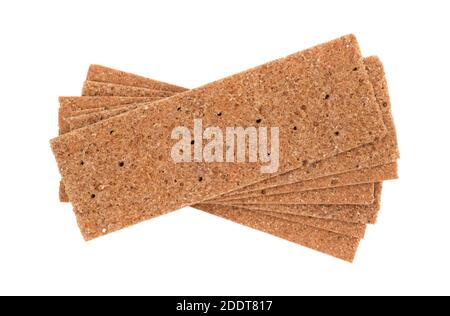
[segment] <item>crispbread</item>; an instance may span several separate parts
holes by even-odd
[[[318,190],[313,190],[275,195],[262,195],[245,199],[229,200],[223,200],[219,198],[216,198],[211,201],[208,200],[203,203],[211,203],[225,205],[234,205],[238,203],[242,205],[262,204],[275,205],[281,204],[288,205],[356,205],[369,205],[374,203],[374,183],[366,183],[368,184],[363,184],[348,186],[343,186]]]
[[[257,198],[262,195],[266,196],[275,195],[290,194],[299,192],[337,187],[368,183],[374,183],[389,180],[393,180],[398,178],[398,170],[397,163],[393,163],[362,170],[352,171],[342,174],[304,181],[271,188],[258,191],[251,192],[237,196],[228,196],[220,200],[230,201],[234,201],[238,198],[240,199]]]
[[[377,195],[377,199],[378,203],[372,206],[364,207],[359,207],[352,211],[356,207],[352,206],[345,206],[345,212],[341,211],[341,207],[333,209],[333,207],[328,205],[321,206],[318,208],[315,206],[311,207],[318,209],[318,213],[304,212],[311,216],[313,215],[318,217],[323,216],[331,218],[335,217],[341,220],[345,220],[345,216],[340,216],[343,214],[350,214],[349,218],[354,221],[360,221],[364,223],[371,223],[375,222],[375,216],[378,211],[379,207],[379,202],[381,190],[380,186]],[[331,181],[330,185],[342,184],[338,182],[340,178],[335,176],[330,179],[327,179],[328,177],[317,179],[318,182],[324,181]],[[378,59],[374,58],[366,59],[366,63],[378,64],[381,68],[381,64]],[[297,208],[290,206],[287,211],[288,215],[292,210],[299,212],[302,211],[298,206]],[[353,214],[359,214],[363,217],[359,218],[354,218]],[[308,185],[299,187],[299,189],[307,189]],[[353,236],[358,236],[358,233],[352,232]],[[391,169],[395,169],[395,176],[396,174],[396,165]],[[310,181],[304,181],[310,183],[315,181],[314,180]],[[358,171],[354,173],[362,173],[362,171]],[[262,209],[264,209],[264,206],[258,206]],[[373,72],[376,67],[372,67]],[[297,219],[302,216],[297,215]],[[343,232],[340,228],[338,232]],[[284,187],[288,188],[289,184]],[[374,74],[370,73],[371,77]],[[318,225],[318,227],[324,227],[319,225]],[[269,206],[269,210],[272,206]],[[273,214],[278,214],[276,213],[270,213]],[[344,176],[344,174],[339,176]],[[303,221],[305,218],[303,216]],[[301,183],[298,183],[297,186]]]
[[[273,212],[256,211],[250,211],[257,216],[260,212],[265,215],[274,217],[286,220],[290,222],[297,223],[314,227],[324,230],[329,231],[348,236],[360,239],[364,239],[366,228],[366,224],[346,222],[333,220],[323,219],[298,215],[277,213]]]
[[[85,81],[82,92],[82,96],[120,96],[143,97],[151,97],[156,96],[162,98],[169,97],[175,94],[174,92],[162,90],[158,90],[143,88],[126,86],[122,85],[90,81]]]
[[[357,71],[361,68],[359,52],[352,37],[346,37],[284,59],[157,103],[156,105],[170,104],[184,110],[189,109],[194,103],[207,104],[210,109],[226,111],[222,103],[227,93],[227,106],[231,96],[239,99],[239,121],[250,124],[255,117],[244,105],[249,102],[248,85],[252,85],[252,105],[255,100],[254,90],[259,94],[257,99],[273,108],[294,97],[298,102],[306,97],[311,100],[333,104],[332,116],[326,119],[321,116],[327,114],[322,108],[319,114],[312,106],[303,122],[307,126],[322,117],[322,132],[332,126],[338,126],[338,122],[330,123],[335,119],[343,120],[341,133],[347,137],[338,137],[330,130],[325,133],[327,140],[318,142],[311,130],[304,126],[298,129],[304,137],[301,144],[295,143],[296,138],[282,138],[282,171],[301,166],[303,161],[329,157],[383,136],[385,131],[371,96],[371,85],[367,84],[364,71]],[[152,183],[162,201],[171,201],[161,205],[150,205],[144,198],[153,192],[150,186],[142,177],[134,177],[135,165],[141,165],[137,160],[131,160],[125,169],[110,168],[103,162],[123,157],[120,149],[123,144],[132,155],[134,147],[122,135],[130,134],[136,136],[141,135],[138,129],[153,123],[164,126],[163,114],[156,106],[150,105],[145,107],[61,137],[52,143],[61,170],[69,186],[69,194],[74,205],[85,237],[92,238],[142,220],[191,203],[201,198],[207,198],[206,192],[212,196],[261,179],[262,175],[246,164],[227,167],[227,174],[233,177],[246,170],[248,178],[240,181],[206,176],[201,184],[195,183],[192,176],[200,171],[213,173],[214,167],[198,165],[176,169],[177,178],[185,178],[184,187],[180,190],[178,185],[170,182]],[[284,114],[280,117],[274,117],[273,111],[263,107],[257,117],[270,126],[276,121],[280,123],[286,118],[288,108],[276,112]],[[304,90],[310,83],[324,81],[334,96],[325,98],[323,90],[309,86],[307,96]],[[340,91],[355,92],[347,101],[346,111],[339,112],[340,105],[344,104]],[[215,114],[192,108],[192,113],[203,114],[206,121],[217,122],[211,117]],[[164,156],[162,162],[148,157],[141,162],[148,166],[151,161],[156,168],[165,164]],[[112,145],[114,151],[105,156],[95,148],[103,148],[106,143]],[[170,191],[176,187],[182,194],[176,197],[170,195]],[[148,142],[151,135],[145,134],[147,138],[144,142],[146,148],[151,149],[153,144]],[[265,96],[265,85],[272,87],[271,93]],[[79,162],[83,159],[88,161],[80,171]],[[255,89],[254,83],[257,74],[260,89]],[[273,94],[281,87],[286,95]],[[128,197],[121,196],[121,189],[127,189]],[[158,120],[152,119],[147,115],[151,110]],[[118,209],[121,203],[128,206],[128,210]],[[329,67],[326,73],[320,73],[323,66]],[[147,207],[142,211],[139,206],[143,202]],[[281,79],[277,72],[282,70],[284,75]],[[222,91],[221,97],[211,91]],[[136,127],[137,133],[126,125]],[[96,134],[96,141],[92,141],[92,134]],[[196,116],[184,113],[190,119]],[[101,175],[108,173],[108,180]],[[345,116],[347,110],[353,115]],[[128,182],[118,184],[110,181]],[[291,84],[295,89],[287,90]],[[353,87],[353,80],[359,83]],[[110,132],[114,132],[115,137],[111,137]],[[300,76],[299,81],[295,79],[296,75]],[[367,97],[358,99],[358,95]],[[300,147],[302,156],[297,151]],[[353,101],[359,101],[357,106]],[[235,122],[238,117],[232,117]],[[181,119],[187,126],[187,121]]]
[[[87,80],[89,81],[119,84],[123,85],[125,81],[127,86],[139,87],[156,90],[160,90],[174,92],[184,92],[186,89],[178,86],[131,74],[123,71],[120,71],[106,67],[98,65],[91,65],[88,72]]]
[[[378,213],[380,209],[382,186],[381,182],[375,185],[375,202],[371,205],[281,205],[269,205],[265,204],[257,205],[230,205],[240,208],[244,208],[251,211],[258,211],[297,215],[341,221],[364,224],[376,224]]]
[[[74,112],[90,110],[94,109],[95,111],[102,110],[107,110],[118,107],[122,107],[131,104],[143,102],[149,102],[159,100],[160,98],[155,96],[146,98],[128,97],[60,97],[59,100],[60,107],[59,108],[59,134],[65,134],[71,130],[65,120],[65,119],[73,115]]]

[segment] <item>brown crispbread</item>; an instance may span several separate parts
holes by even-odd
[[[355,227],[357,228],[352,230],[354,231],[349,231],[351,230],[344,228],[346,227],[341,227],[340,223],[336,221],[330,221],[334,223],[333,225],[333,229],[330,231],[334,231],[339,233],[348,234],[355,237],[360,237],[361,228]],[[310,225],[313,226],[321,228],[330,229],[329,225],[323,225],[328,223],[321,223],[319,219],[319,222],[317,222],[311,223],[310,221],[306,222],[314,225]],[[302,217],[298,215],[294,215],[296,216],[294,217],[301,221],[305,222],[307,218],[308,217]],[[268,212],[268,214],[274,215],[278,213],[272,213]],[[279,214],[277,215],[281,215],[283,214]]]
[[[335,185],[337,180],[335,177],[334,179],[331,180],[334,182]],[[308,182],[315,182],[313,181],[305,181]],[[357,171],[360,172],[362,171]],[[318,178],[317,180],[319,180]],[[288,187],[287,185],[286,187]],[[372,213],[373,215],[373,212]]]
[[[244,199],[226,199],[216,198],[211,201],[209,199],[203,203],[211,203],[225,205],[233,205],[238,204],[242,205],[261,204],[276,205],[280,204],[289,205],[303,205],[301,204],[312,205],[322,204],[331,205],[369,205],[374,203],[374,183],[366,183],[368,184],[363,184],[348,186],[343,186],[319,190],[313,190],[275,195],[261,195]]]
[[[82,92],[82,96],[121,96],[144,97],[152,97],[156,96],[162,98],[173,96],[175,93],[170,91],[149,89],[137,87],[133,87],[115,84],[111,84],[99,82],[91,81],[85,81]]]
[[[277,205],[269,205],[265,204],[257,205],[239,205],[241,204],[231,205],[240,208],[244,208],[250,211],[258,211],[297,215],[340,221],[364,224],[376,224],[378,213],[380,209],[382,186],[381,182],[375,185],[375,202],[371,205],[285,205],[281,204]]]
[[[258,211],[260,212],[250,211],[257,216],[259,213],[263,213],[265,215],[275,217],[279,219],[283,219],[291,222],[309,226],[332,232],[360,239],[364,238],[367,226],[364,224],[347,222],[332,220],[323,219],[298,215],[276,213],[274,212],[270,212]]]
[[[140,87],[155,90],[159,90],[175,92],[183,92],[187,89],[178,86],[135,75],[125,72],[98,65],[91,65],[88,72],[87,79],[89,81],[118,84],[123,85],[125,81],[127,86]]]
[[[106,110],[121,106],[122,107],[130,104],[155,101],[161,99],[158,97],[138,98],[134,97],[61,97],[59,99],[60,108],[59,106],[59,135],[64,134],[70,131],[70,128],[66,122],[67,118],[72,116],[76,111],[77,115],[81,111],[91,110],[98,111],[99,109]]]
[[[123,107],[118,107],[113,109],[107,110],[98,111],[94,113],[77,115],[78,116],[69,117],[65,119],[66,123],[69,127],[70,131],[73,131],[101,121],[110,118],[127,112],[137,108],[145,104],[146,103],[138,103],[129,106]]]
[[[293,215],[267,212],[261,211],[269,216],[272,215],[279,218],[284,218],[291,221],[291,223],[295,223],[297,220],[301,225],[306,224],[312,227],[320,228],[326,230],[358,238],[362,238],[364,234],[365,225],[348,223],[331,220],[328,222],[323,220],[297,215]],[[333,180],[334,184],[336,184],[336,179]],[[87,114],[85,113],[79,112],[79,114]],[[307,182],[315,182],[314,181],[304,181]],[[284,187],[288,188],[289,184]],[[324,178],[316,180],[324,180]],[[300,190],[303,186],[299,188]]]
[[[153,148],[153,143],[162,138],[158,135],[154,137],[145,131],[145,127],[156,125],[170,131],[172,126],[163,126],[170,121],[164,119],[163,111],[156,106],[148,106],[61,137],[52,143],[61,170],[69,188],[69,194],[74,205],[84,234],[88,239],[128,225],[204,198],[206,192],[216,195],[227,192],[239,186],[254,182],[263,177],[255,169],[245,165],[227,167],[227,173],[232,178],[245,170],[250,177],[243,182],[215,177],[205,176],[202,184],[194,183],[199,171],[206,173],[215,170],[209,166],[196,165],[196,168],[182,166],[169,173],[178,176],[185,186],[180,190],[178,185],[163,182],[151,183],[134,176],[134,171],[140,166],[152,164],[156,169],[166,165],[166,161],[141,157],[142,153],[135,148],[136,137],[146,136],[145,140],[139,139],[140,146],[145,145],[146,150]],[[233,119],[250,125],[255,115],[245,108],[250,96],[245,95],[247,85],[251,84],[257,73],[262,88],[268,83],[275,91],[282,85],[285,92],[288,85],[299,86],[289,91],[288,95],[277,96],[276,105],[283,104],[282,100],[290,100],[289,93],[295,94],[296,100],[302,100],[301,88],[312,80],[301,79],[313,75],[316,82],[320,82],[321,73],[316,71],[324,65],[331,66],[332,74],[331,78],[323,78],[335,95],[328,100],[333,104],[333,115],[324,121],[322,133],[332,126],[338,126],[337,122],[327,125],[335,118],[343,119],[342,126],[347,127],[341,132],[349,138],[337,139],[331,130],[325,133],[330,138],[323,142],[317,141],[316,134],[310,134],[306,127],[298,128],[304,137],[302,144],[286,142],[282,154],[282,171],[301,166],[302,161],[329,157],[340,152],[353,148],[383,135],[385,131],[371,98],[371,86],[367,84],[363,71],[349,71],[361,66],[359,52],[354,46],[354,38],[348,37],[330,43],[213,84],[158,102],[158,107],[165,104],[203,114],[206,121],[217,122],[213,117],[215,110],[226,112],[221,97],[207,92],[220,89],[230,101],[229,96],[238,97],[242,117]],[[333,98],[344,98],[338,91],[351,91],[356,92],[347,104],[348,108],[339,110],[341,102]],[[272,117],[272,110],[265,113],[259,113],[258,117],[266,123],[280,122],[287,117]],[[278,77],[276,68],[293,75],[301,74],[299,81]],[[125,157],[130,159],[130,153],[133,158],[124,169],[109,167],[115,165],[120,158]],[[145,197],[159,196],[162,201],[171,201],[162,206],[148,205],[152,202]],[[307,119],[315,116],[317,119],[327,112],[322,109],[318,114],[313,109],[305,119],[307,124],[314,122]],[[105,148],[106,144],[111,145],[115,152],[104,156],[95,148]],[[364,100],[365,106],[353,104],[357,95],[369,95],[369,100]],[[196,102],[207,106],[211,113],[193,108]],[[268,103],[263,89],[260,89],[257,100]],[[308,94],[308,100],[320,100],[324,92],[316,90],[317,99]],[[345,115],[346,111],[350,111],[354,106],[359,117]],[[306,142],[308,150],[304,148],[301,158],[298,152],[293,150],[302,146]],[[169,192],[176,188],[182,195],[174,198]],[[81,169],[78,164],[86,159],[85,168]],[[192,119],[195,115],[185,113],[181,115]],[[121,196],[121,188],[127,191],[128,196]],[[157,195],[151,195],[153,186],[157,189]],[[359,81],[358,87],[349,84],[353,81]],[[97,141],[88,141],[94,133]],[[133,142],[126,140],[128,135],[133,136]],[[122,146],[127,149],[126,155],[121,151]],[[188,119],[178,118],[187,125]],[[127,210],[117,208],[122,203]],[[290,109],[284,109],[278,113],[289,114],[285,111]],[[150,112],[159,119],[150,118]],[[275,102],[273,91],[270,99]],[[144,211],[141,206],[150,206]],[[123,182],[118,185],[110,181]],[[342,81],[345,76],[345,90]],[[293,71],[297,67],[303,71]],[[295,158],[300,159],[297,166]],[[149,176],[153,181],[158,178]],[[308,67],[312,67],[315,71],[310,71]],[[110,137],[112,132],[116,137]],[[108,174],[108,180],[104,175]]]
[[[68,195],[67,195],[65,186],[63,180],[60,181],[59,192],[59,198],[60,202],[70,202]]]
[[[346,173],[309,180],[304,181],[252,192],[228,196],[220,200],[226,201],[240,199],[256,198],[262,195],[266,196],[286,194],[314,190],[353,185],[368,183],[374,183],[389,180],[393,180],[398,178],[398,170],[397,163],[393,163],[362,170],[352,171]]]
[[[109,109],[114,108],[119,106],[122,107],[130,104],[146,102],[156,101],[160,100],[160,97],[122,97],[100,96],[91,97],[87,96],[79,97],[81,96],[69,97],[59,97],[60,110],[64,111],[64,115],[72,116],[71,113],[72,112],[87,110],[92,109],[98,110],[99,109]]]

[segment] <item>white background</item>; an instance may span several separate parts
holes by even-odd
[[[449,45],[450,31],[448,1],[309,1],[166,1],[20,1],[0,1],[0,82],[2,111],[0,115],[1,142],[0,205],[0,294],[98,294],[201,295],[426,294],[449,294],[450,239],[449,174],[450,52]],[[385,185],[382,210],[378,225],[370,228],[354,263],[348,264],[279,239],[191,209],[182,210],[88,243],[81,238],[70,206],[58,203],[59,173],[48,143],[49,139],[57,135],[57,96],[62,95],[78,95],[89,64],[98,63],[188,87],[195,87],[348,33],[356,33],[365,56],[376,54],[385,62],[401,149],[400,180]]]

